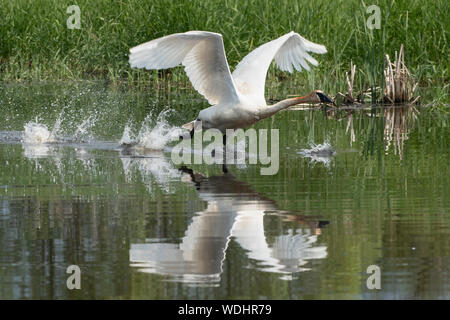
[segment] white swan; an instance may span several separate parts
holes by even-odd
[[[316,66],[318,63],[308,52],[323,54],[327,52],[325,46],[313,43],[294,32],[286,34],[255,49],[242,60],[231,75],[225,54],[222,36],[217,33],[202,31],[190,31],[185,33],[174,34],[150,41],[130,49],[129,60],[131,67],[151,69],[162,69],[171,68],[182,64],[191,82],[196,90],[205,97],[212,106],[200,111],[197,119],[183,126],[191,131],[191,137],[197,125],[196,121],[200,121],[203,129],[215,128],[225,133],[226,129],[245,128],[262,119],[269,117],[275,113],[290,106],[300,103],[331,103],[331,99],[318,90],[305,96],[283,100],[271,106],[267,106],[264,96],[264,90],[267,71],[273,59],[281,70],[292,72],[294,68],[299,71],[303,68],[309,70],[310,68],[306,61]]]

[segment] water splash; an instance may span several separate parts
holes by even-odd
[[[78,126],[74,135],[74,140],[77,141],[89,141],[93,139],[92,132],[92,130],[91,130],[94,126],[98,118],[94,115],[95,116],[91,116],[86,119],[82,121],[82,123]]]
[[[311,143],[309,149],[303,149],[299,152],[298,153],[305,157],[309,158],[315,162],[320,162],[324,164],[327,168],[330,164],[332,158],[336,153],[332,146],[330,145],[328,141],[324,141],[324,143],[322,144],[315,144]]]
[[[310,155],[320,156],[324,157],[325,156],[329,157],[334,155],[335,153],[334,149],[332,147],[327,140],[322,144],[310,144],[310,149],[302,149],[299,153],[305,156],[312,156]]]
[[[24,156],[29,159],[35,159],[39,158],[46,157],[50,154],[55,152],[55,150],[47,145],[41,144],[27,144],[23,145]]]
[[[62,124],[65,112],[62,110],[50,131],[48,126],[40,122],[38,118],[25,124],[22,136],[22,142],[28,144],[36,144],[34,145],[42,144],[64,142],[85,142],[93,139],[92,129],[96,123],[97,119],[95,115],[83,120],[80,124],[76,126],[72,123],[69,123],[69,127],[76,128],[75,132],[70,136],[65,136]]]
[[[161,112],[158,116],[155,123],[152,121],[153,117],[151,113],[146,117],[136,138],[133,138],[132,129],[128,123],[125,127],[124,131],[119,143],[127,145],[134,144],[136,148],[155,150],[163,150],[168,143],[178,140],[180,135],[182,134],[182,129],[178,127],[169,124],[166,118],[173,110],[169,109]]]
[[[55,142],[55,137],[46,125],[37,122],[29,121],[24,127],[24,131],[22,141],[28,144],[39,144]]]
[[[124,145],[130,145],[134,143],[134,142],[132,138],[133,135],[131,126],[128,122],[125,127],[123,132],[122,137],[119,141],[119,144]]]
[[[64,109],[63,109],[58,116],[58,117],[51,131],[51,139],[54,141],[56,141],[56,137],[60,135],[62,130],[61,126],[64,114]]]
[[[152,158],[129,158],[123,157],[121,158],[124,172],[128,181],[131,181],[133,177],[133,172],[139,172],[143,183],[144,183],[149,193],[152,193],[152,187],[155,183],[166,193],[174,193],[173,187],[171,182],[176,181],[181,177],[181,173],[164,157],[163,153],[154,153]]]

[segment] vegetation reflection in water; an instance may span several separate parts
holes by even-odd
[[[91,129],[95,138],[35,146],[19,142],[23,125],[38,116],[51,128],[65,103],[55,103],[55,99],[64,99],[64,95],[34,95],[33,103],[36,107],[25,113],[31,101],[27,102],[27,87],[22,94],[3,95],[0,102],[8,120],[0,121],[0,243],[0,293],[2,298],[195,298],[292,298],[449,298],[450,280],[445,275],[449,273],[450,225],[448,195],[448,120],[446,110],[404,107],[367,109],[286,111],[257,125],[262,128],[280,128],[280,172],[274,176],[260,176],[258,166],[230,166],[230,173],[224,174],[219,166],[196,165],[189,168],[174,167],[166,153],[129,154],[120,150],[117,143],[128,120],[137,128],[145,117],[149,106],[156,105],[161,109],[168,105],[177,110],[171,121],[177,124],[178,107],[201,108],[197,100],[182,101],[175,95],[150,99],[127,92],[97,91],[90,95],[71,96],[71,112],[88,116],[107,107],[113,111],[107,120],[100,119]],[[66,267],[72,264],[78,264],[82,271],[82,289],[70,291],[66,287]],[[370,290],[366,288],[367,266],[377,264],[382,269],[382,290]],[[326,141],[337,153],[324,154],[304,153]],[[62,129],[71,137],[76,130],[62,120]],[[134,101],[132,118],[120,107]],[[54,112],[39,112],[39,106],[48,106],[54,102]],[[84,119],[72,117],[79,124]]]

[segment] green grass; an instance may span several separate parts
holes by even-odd
[[[345,73],[349,69],[351,60],[357,65],[355,90],[361,90],[371,86],[383,85],[382,72],[386,53],[392,57],[404,42],[406,64],[419,83],[421,90],[432,89],[439,94],[435,99],[446,102],[449,97],[448,77],[449,61],[448,34],[449,1],[445,0],[426,1],[422,0],[404,1],[336,1],[322,0],[308,1],[230,0],[226,1],[200,0],[181,1],[151,0],[120,1],[56,0],[0,0],[0,81],[59,80],[106,79],[114,82],[125,81],[133,85],[153,85],[161,80],[156,71],[133,70],[129,67],[127,54],[130,47],[152,39],[173,33],[191,30],[208,30],[223,34],[227,57],[232,69],[252,49],[289,31],[294,30],[312,41],[323,44],[328,48],[328,54],[316,57],[321,64],[310,73],[302,72],[287,76],[275,68],[270,69],[268,77],[268,90],[289,84],[294,90],[293,94],[316,88],[332,93],[346,90]],[[191,87],[181,67],[169,72],[163,80],[164,86]],[[367,17],[366,8],[374,3],[381,8],[381,29],[369,30],[366,26]],[[66,12],[67,6],[77,4],[81,10],[81,29],[67,29],[66,22],[69,16]]]

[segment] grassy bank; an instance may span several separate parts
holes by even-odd
[[[350,61],[357,65],[355,80],[355,90],[382,84],[385,53],[393,56],[404,42],[406,63],[419,84],[420,88],[434,88],[438,100],[448,101],[448,84],[449,54],[448,42],[449,28],[448,21],[449,5],[447,0],[425,1],[375,1],[370,2],[317,0],[313,1],[276,1],[260,0],[242,1],[234,0],[224,1],[202,0],[181,1],[151,0],[122,1],[54,0],[0,0],[0,81],[105,79],[144,85],[160,82],[165,86],[191,87],[181,67],[166,74],[162,82],[156,71],[133,70],[129,68],[127,55],[129,48],[143,42],[172,33],[193,30],[208,30],[223,34],[228,60],[232,68],[252,49],[293,29],[312,41],[323,44],[328,48],[328,54],[317,57],[320,64],[312,73],[297,73],[289,77],[272,67],[269,72],[269,89],[283,84],[283,77],[299,91],[320,88],[332,93],[346,89],[345,73],[350,67]],[[381,29],[369,30],[365,24],[370,15],[365,9],[372,4],[378,5],[381,10]],[[67,29],[66,22],[70,15],[66,11],[67,7],[76,3],[81,9],[81,29]]]

